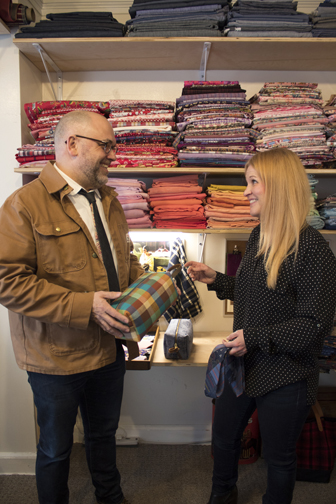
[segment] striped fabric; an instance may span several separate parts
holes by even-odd
[[[151,272],[143,275],[126,289],[120,297],[110,304],[110,305],[124,315],[128,317],[130,321],[129,325],[131,329],[130,333],[125,333],[121,339],[139,341],[147,333],[150,328],[171,305],[176,301],[178,294],[170,274],[166,272]]]

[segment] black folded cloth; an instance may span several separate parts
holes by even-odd
[[[113,16],[112,12],[67,12],[69,13],[46,14],[47,20],[43,20],[35,24],[35,26],[24,26],[15,34],[15,38],[48,38],[105,37],[123,37],[125,33],[126,29],[124,24],[118,22]]]

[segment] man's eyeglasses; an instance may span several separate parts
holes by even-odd
[[[105,141],[100,140],[76,134],[75,136],[81,138],[87,139],[95,142],[101,147],[102,147],[106,155],[107,154],[109,154],[112,149],[114,153],[117,153],[118,149],[118,147],[117,145],[113,145],[113,143],[111,140]],[[67,143],[67,141],[64,142]]]

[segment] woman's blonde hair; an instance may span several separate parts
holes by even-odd
[[[265,187],[265,198],[260,217],[260,239],[258,256],[263,255],[267,274],[267,284],[269,288],[275,288],[280,268],[286,257],[293,253],[297,256],[299,241],[299,236],[302,229],[307,226],[306,220],[310,207],[311,191],[305,169],[297,155],[293,152],[285,148],[275,148],[255,155],[246,163],[245,172],[249,166],[253,167],[259,175],[261,180]]]

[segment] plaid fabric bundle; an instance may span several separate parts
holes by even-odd
[[[296,453],[297,451],[297,473],[296,480],[301,481],[317,482],[324,483],[328,483],[333,469],[336,455],[336,418],[321,418],[314,406],[315,418],[310,418],[306,421],[297,444]]]
[[[173,278],[180,270],[179,266],[172,271],[151,273],[145,273],[125,290],[122,295],[113,302],[111,306],[130,319],[130,333],[125,333],[121,339],[139,341],[147,333],[150,328],[160,317],[176,300],[178,296],[173,280]]]

